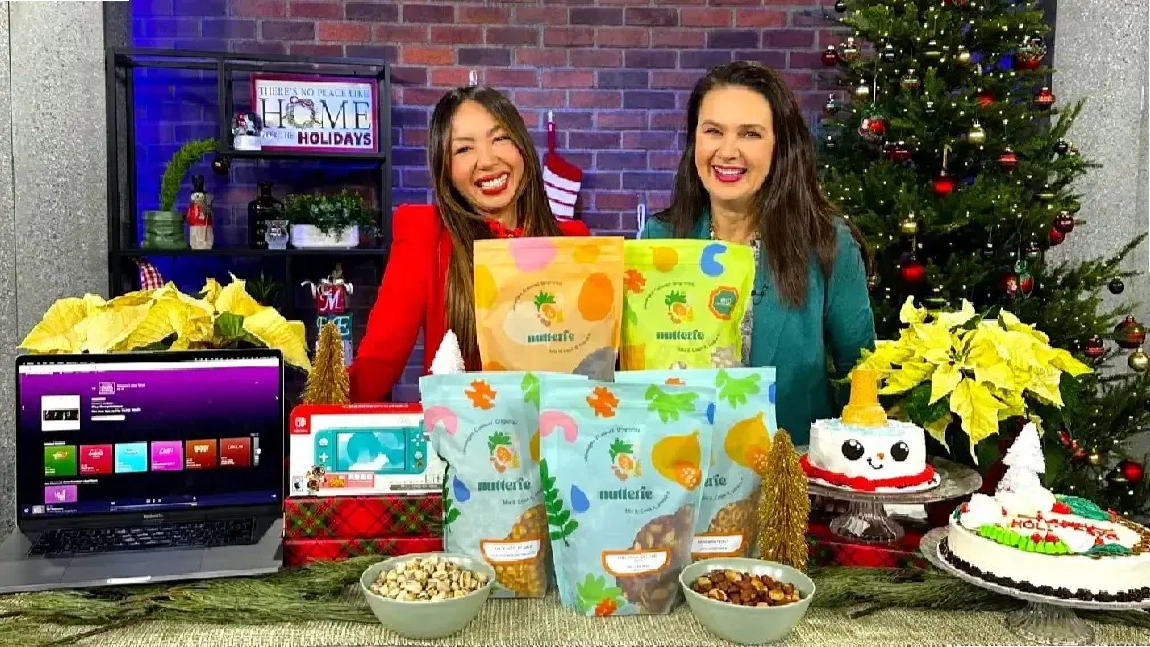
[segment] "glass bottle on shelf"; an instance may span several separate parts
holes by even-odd
[[[249,202],[248,209],[248,225],[249,245],[250,249],[269,249],[266,235],[269,221],[282,219],[284,215],[284,204],[272,195],[272,183],[264,182],[257,185],[258,191],[257,198]]]

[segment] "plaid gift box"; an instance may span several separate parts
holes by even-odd
[[[810,560],[813,564],[821,566],[845,566],[871,568],[927,568],[927,562],[918,551],[920,540],[929,528],[909,523],[900,519],[900,524],[905,528],[905,536],[898,541],[890,544],[874,544],[854,542],[834,534],[827,524],[812,520],[809,526],[807,536]]]
[[[406,554],[443,551],[442,539],[433,537],[392,537],[369,539],[286,539],[283,543],[284,566],[298,566],[314,561],[337,561],[365,555],[378,555],[382,557],[391,557]]]
[[[289,498],[284,501],[285,519],[285,539],[368,539],[403,536],[434,537],[441,536],[442,506],[440,494],[423,495],[381,495],[338,497],[301,497]]]

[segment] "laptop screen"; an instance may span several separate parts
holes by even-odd
[[[258,351],[192,351],[93,356],[76,355],[24,357],[18,364],[17,506],[20,519],[42,519],[70,515],[180,510],[189,508],[276,504],[281,502],[284,424],[282,359],[276,354]]]

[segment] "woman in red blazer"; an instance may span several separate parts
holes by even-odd
[[[527,236],[588,236],[590,230],[581,222],[556,220],[551,213],[544,189],[540,162],[522,117],[506,97],[490,87],[468,87],[450,91],[436,104],[430,121],[428,143],[429,165],[436,205],[402,205],[393,214],[393,235],[389,259],[364,335],[350,370],[352,402],[383,402],[401,376],[422,327],[424,334],[424,375],[448,328],[456,332],[469,371],[479,369],[473,298],[474,242],[481,239]]]

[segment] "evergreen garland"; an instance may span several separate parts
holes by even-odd
[[[217,152],[219,147],[217,140],[213,139],[206,139],[192,141],[185,144],[178,150],[165,167],[161,182],[159,207],[161,211],[174,211],[177,197],[184,179],[191,167],[195,164],[205,155],[212,152]]]

